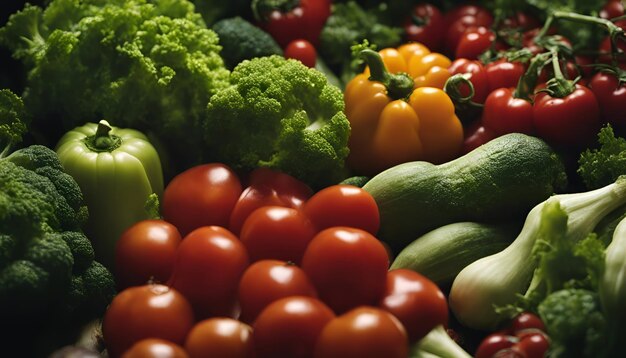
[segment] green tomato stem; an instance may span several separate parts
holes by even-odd
[[[121,146],[122,142],[120,137],[116,135],[110,134],[112,128],[106,120],[101,120],[98,124],[95,134],[84,139],[86,146],[91,150],[95,152],[111,152]]]
[[[400,99],[407,98],[413,91],[414,81],[409,75],[404,73],[394,74],[389,73],[379,53],[370,49],[361,50],[360,56],[363,57],[370,70],[370,75],[369,80],[379,82],[385,85],[389,97],[393,99]]]
[[[531,100],[530,96],[534,91],[540,73],[542,69],[552,54],[550,53],[543,53],[537,55],[531,59],[528,68],[522,77],[521,77],[515,90],[513,93],[513,97],[523,99],[529,101]]]

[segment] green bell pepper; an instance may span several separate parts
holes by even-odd
[[[150,195],[155,193],[161,198],[164,185],[163,174],[160,159],[156,150],[141,132],[131,129],[122,129],[110,126],[108,122],[103,120],[98,123],[87,123],[68,132],[59,140],[56,151],[66,172],[73,176],[82,190],[89,213],[89,217],[84,231],[92,242],[98,260],[109,268],[113,269],[116,242],[124,231],[133,224],[143,219],[147,219],[149,215],[145,205]]]

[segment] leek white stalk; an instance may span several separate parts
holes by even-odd
[[[620,178],[614,183],[596,190],[580,193],[555,195],[534,207],[529,213],[522,229],[515,241],[501,252],[479,259],[463,269],[454,280],[449,297],[450,308],[459,321],[470,328],[482,330],[494,330],[501,322],[503,317],[496,313],[495,307],[515,304],[518,295],[523,294],[527,291],[537,263],[532,257],[532,252],[541,224],[542,210],[545,205],[556,201],[567,215],[567,238],[575,241],[580,240],[587,236],[602,218],[618,207],[626,202],[626,178]]]

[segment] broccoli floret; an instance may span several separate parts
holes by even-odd
[[[9,152],[13,145],[22,141],[22,137],[27,131],[26,114],[22,100],[8,89],[2,89],[0,92],[0,155],[3,156]]]
[[[80,273],[72,277],[66,300],[65,301],[68,312],[76,317],[80,317],[82,321],[87,321],[101,316],[116,293],[114,276],[104,266],[96,261],[92,261],[88,267]]]
[[[595,149],[586,149],[580,156],[578,163],[579,166],[577,171],[586,187],[591,190],[596,189],[614,182],[620,175],[626,174],[626,139],[614,135],[613,129],[609,124],[601,129],[598,135],[598,139],[600,147]]]
[[[61,237],[66,243],[70,249],[74,260],[73,272],[76,273],[81,272],[91,265],[95,257],[94,250],[89,240],[82,231],[65,231],[60,233]]]
[[[232,71],[230,87],[219,92],[211,98],[207,107],[205,133],[212,159],[226,163],[238,169],[251,169],[257,167],[268,167],[288,173],[314,187],[319,187],[345,179],[344,161],[348,153],[347,143],[350,132],[349,122],[343,112],[344,104],[342,93],[337,87],[329,85],[324,75],[315,69],[310,69],[297,60],[287,60],[279,55],[243,61]]]
[[[554,292],[541,302],[538,308],[539,315],[546,327],[551,342],[550,357],[599,357],[604,344],[603,340],[606,323],[600,305],[597,293],[583,289],[565,289]]]
[[[283,55],[283,51],[274,39],[266,32],[240,17],[235,17],[221,20],[214,24],[212,28],[217,34],[219,38],[219,42],[222,47],[221,55],[227,67],[232,69],[243,60],[272,55]]]

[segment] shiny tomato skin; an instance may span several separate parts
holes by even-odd
[[[462,151],[463,154],[466,154],[472,151],[478,147],[484,144],[497,137],[495,133],[488,129],[483,125],[481,120],[477,120],[468,126],[465,131],[465,136]]]
[[[407,358],[409,345],[406,331],[400,322],[392,315],[384,310],[373,307],[363,306],[349,311],[329,322],[320,334],[315,350],[315,358]]]
[[[273,358],[277,357],[286,358],[305,358],[312,357],[315,345],[322,330],[335,316],[331,309],[318,299],[300,296],[290,296],[273,302],[260,313],[253,325],[253,332],[256,354],[258,358]]]
[[[610,19],[618,17],[624,15],[624,6],[620,0],[608,0],[602,8],[599,13],[599,17],[606,19]]]
[[[446,52],[450,54],[454,54],[457,46],[461,37],[466,30],[473,27],[483,27],[490,28],[493,22],[493,17],[491,13],[481,6],[467,4],[465,5],[460,5],[445,14],[444,19],[446,23],[444,43]]]
[[[189,358],[189,356],[181,346],[165,340],[153,338],[146,338],[136,343],[122,355],[122,358],[156,358],[154,357],[163,358]]]
[[[518,81],[525,72],[525,68],[522,63],[514,61],[512,62],[504,60],[498,60],[485,65],[485,70],[489,87],[489,93],[499,88],[513,88],[517,87]]]
[[[254,347],[252,335],[252,329],[249,325],[234,319],[225,317],[215,317],[198,322],[193,327],[186,338],[184,347],[190,358],[217,357],[242,358],[254,358]]]
[[[515,344],[514,348],[522,352],[523,356],[526,358],[541,358],[546,357],[546,353],[547,353],[550,346],[550,343],[547,337],[544,333],[536,332],[538,333],[529,334],[525,335]]]
[[[303,39],[299,39],[290,42],[284,49],[284,56],[287,58],[296,59],[303,63],[306,66],[310,68],[314,68],[316,64],[317,56],[317,52],[314,46],[308,41]]]
[[[266,206],[257,209],[248,216],[241,230],[240,239],[248,252],[251,262],[268,259],[291,261],[299,265],[308,245],[318,231],[302,211],[291,208],[279,206]]]
[[[491,358],[498,352],[513,347],[516,342],[515,337],[500,333],[492,333],[483,339],[477,349],[474,355],[475,358]]]
[[[522,133],[532,135],[534,131],[533,124],[533,106],[530,101],[520,98],[514,98],[514,88],[500,88],[491,92],[485,102],[482,115],[482,124],[489,130],[499,136],[508,133]]]
[[[360,305],[376,305],[382,297],[385,291],[387,272],[389,265],[389,257],[385,246],[375,237],[369,233],[360,229],[345,227],[332,227],[322,231],[315,236],[307,248],[302,261],[302,268],[313,283],[321,300],[338,314],[345,312]]]
[[[294,264],[278,260],[262,260],[254,263],[247,268],[240,280],[239,285],[238,295],[241,312],[239,319],[245,322],[253,322],[261,311],[267,306],[278,299],[290,296],[304,296],[317,298],[317,293],[312,283],[303,270]]]
[[[375,236],[380,226],[380,218],[378,206],[371,194],[361,188],[351,185],[338,184],[327,187],[317,192],[304,204],[303,211],[310,219],[318,231],[335,226],[348,226],[364,230]]]
[[[448,324],[448,307],[446,297],[436,284],[424,276],[414,271],[406,269],[395,269],[389,271],[387,277],[387,286],[385,294],[380,303],[381,308],[393,314],[403,325],[407,331],[410,343],[414,343],[425,336],[436,326]]]
[[[546,328],[540,317],[532,313],[528,312],[523,312],[516,316],[512,321],[510,325],[513,334],[516,334],[522,330],[535,329],[546,332]]]
[[[183,237],[198,227],[212,225],[227,227],[231,212],[242,191],[241,182],[232,169],[224,164],[210,163],[196,166],[186,170],[173,178],[165,188],[162,201],[162,210],[163,218],[177,227]]]
[[[119,289],[146,284],[150,280],[157,282],[167,282],[173,270],[177,247],[183,239],[175,226],[163,220],[144,220],[136,223],[123,232],[116,244],[115,261],[115,277]]]
[[[146,338],[160,338],[182,346],[187,334],[194,324],[194,315],[191,305],[183,295],[174,289],[158,284],[149,284],[149,285],[130,287],[120,292],[113,300],[104,315],[102,329],[105,345],[110,357],[118,357],[135,343]]]
[[[543,91],[535,96],[535,102],[533,108],[533,120],[536,133],[549,144],[556,147],[567,148],[582,147],[592,142],[596,137],[601,125],[600,120],[600,109],[594,94],[587,87],[577,84],[574,92],[563,98],[553,97]]]
[[[591,79],[589,83],[589,87],[595,95],[598,101],[603,121],[621,129],[626,128],[626,116],[623,114],[626,113],[626,85],[620,84],[616,76],[612,74],[604,72],[597,72]]]
[[[483,65],[479,61],[462,58],[459,58],[452,62],[452,63],[448,70],[449,70],[451,75],[458,74],[465,74],[470,82],[471,82],[474,89],[474,95],[471,101],[483,104],[489,92],[489,87],[486,73]],[[468,96],[470,92],[468,88],[460,88],[460,93],[464,96]]]
[[[439,51],[442,44],[444,29],[444,18],[440,9],[431,3],[424,2],[420,2],[413,7],[411,14],[405,21],[404,26],[405,38],[406,40],[420,43],[424,45],[432,51]],[[416,17],[424,23],[418,24],[412,19]]]
[[[495,39],[495,34],[488,28],[480,26],[475,28],[468,28],[461,36],[458,42],[455,52],[455,58],[464,58],[474,60],[478,59],[481,54],[487,50]]]
[[[206,226],[197,229],[185,236],[178,249],[173,273],[168,284],[183,294],[193,306],[197,319],[202,319],[217,316],[233,316],[236,300],[238,281],[249,264],[248,256],[245,248],[238,238],[226,229],[218,226]]]

